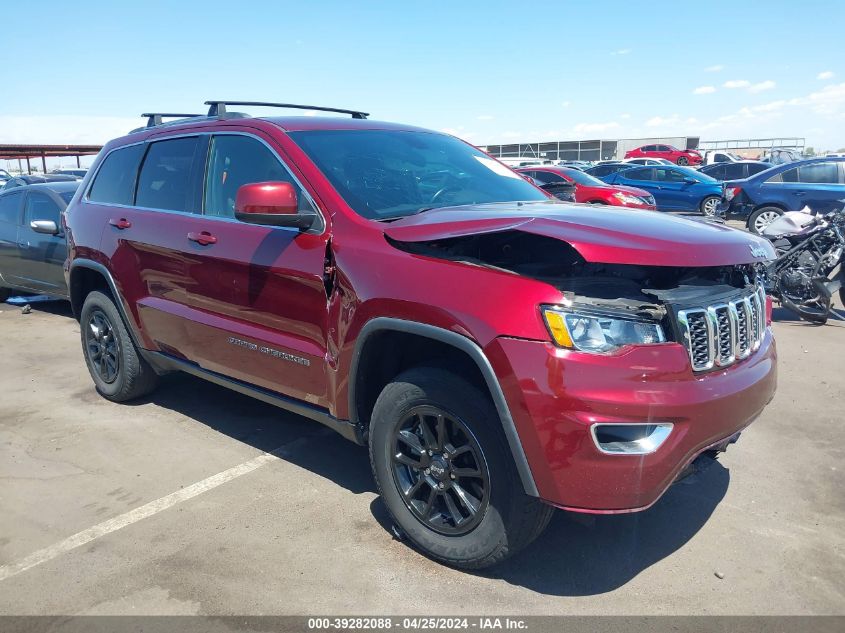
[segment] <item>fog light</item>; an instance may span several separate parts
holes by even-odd
[[[595,424],[591,426],[591,434],[594,442],[599,451],[606,454],[633,455],[643,455],[655,452],[665,441],[669,436],[673,428],[673,423],[631,424],[623,423],[615,424]]]

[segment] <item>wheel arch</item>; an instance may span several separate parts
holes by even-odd
[[[72,261],[70,266],[69,275],[68,291],[73,313],[76,319],[80,319],[85,297],[92,291],[98,290],[109,295],[115,304],[129,334],[138,349],[142,349],[135,331],[129,318],[113,277],[107,268],[102,264],[92,260],[79,258]]]
[[[403,369],[401,357],[384,360],[383,349],[395,350],[397,341],[419,341],[424,347],[424,355],[417,357],[412,354],[410,358],[420,364],[446,359],[450,362],[449,369],[457,367],[463,370],[462,377],[467,378],[489,394],[498,413],[509,448],[526,495],[538,497],[539,493],[508,405],[501,387],[489,361],[479,346],[468,338],[455,332],[423,323],[388,317],[376,317],[365,324],[358,335],[351,362],[348,385],[349,411],[351,422],[365,434],[375,400],[387,382]]]

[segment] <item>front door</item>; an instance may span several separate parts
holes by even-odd
[[[20,285],[37,292],[62,297],[68,295],[63,269],[63,265],[67,255],[66,239],[61,229],[61,208],[60,203],[44,192],[29,191],[26,198],[22,223],[18,227],[18,244],[20,263]],[[60,232],[54,235],[37,233],[31,227],[31,221],[53,221]]]
[[[306,233],[296,229],[248,224],[234,219],[236,193],[244,183],[290,181],[296,188],[301,211],[314,211],[313,202],[279,157],[271,139],[237,133],[212,135],[203,190],[203,215],[191,216],[189,235],[182,236],[189,283],[186,299],[192,321],[188,355],[204,368],[323,407],[328,407],[326,369],[327,314],[328,306],[324,274],[328,233],[323,226]]]

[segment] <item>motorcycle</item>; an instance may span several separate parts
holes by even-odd
[[[813,323],[825,324],[830,314],[833,294],[838,291],[841,303],[845,306],[845,265],[842,260],[845,249],[845,208],[822,215],[816,215],[806,210],[785,213],[763,229],[762,236],[771,242],[777,253],[777,258],[762,265],[762,275],[765,291],[788,309],[796,313],[802,318]],[[838,265],[839,269],[835,276],[831,277]]]

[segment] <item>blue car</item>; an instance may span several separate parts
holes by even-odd
[[[601,180],[609,184],[631,186],[649,191],[654,197],[658,211],[697,211],[706,216],[715,216],[722,210],[724,201],[724,189],[722,183],[691,168],[676,166],[637,166],[603,176]]]
[[[726,195],[730,201],[728,216],[747,218],[746,223],[751,232],[758,234],[771,222],[786,211],[800,210],[806,206],[818,213],[825,213],[842,207],[845,196],[845,158],[831,158],[827,157],[793,162],[774,166],[764,171],[744,179],[725,181]]]

